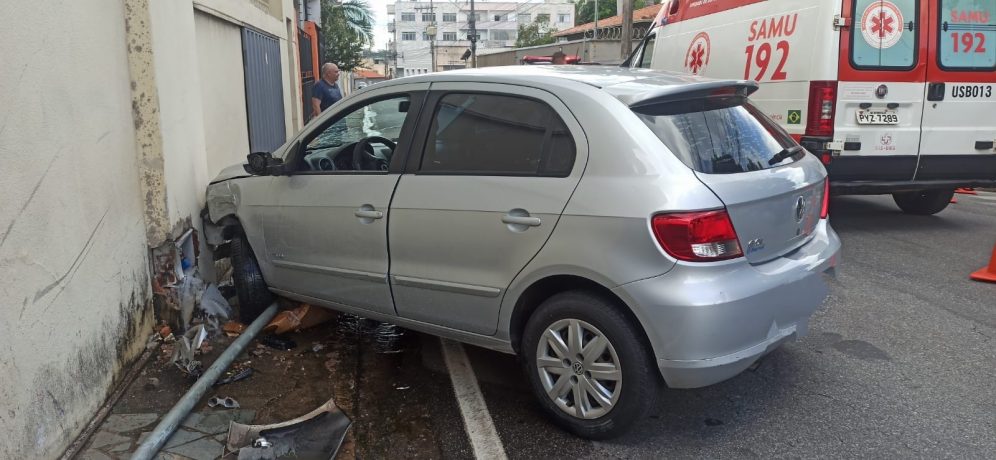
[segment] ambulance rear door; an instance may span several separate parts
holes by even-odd
[[[928,70],[919,164],[916,175],[916,181],[951,180],[996,180],[996,65],[996,0],[938,0],[931,3]]]
[[[841,32],[841,39],[834,137],[836,154],[828,167],[832,182],[836,183],[912,181],[917,167],[927,69],[926,25],[928,16],[927,0],[844,0],[843,11],[851,26]]]

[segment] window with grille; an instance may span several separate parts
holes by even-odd
[[[415,41],[416,39],[416,32],[402,32],[402,40],[405,41]]]
[[[442,21],[445,22],[456,22],[457,18],[456,20],[457,14],[455,13],[443,13],[442,16]]]
[[[416,16],[414,12],[410,12],[406,13],[404,11],[401,15],[401,21],[404,22],[415,22],[416,18]]]
[[[423,12],[421,16],[421,20],[424,22],[434,22],[435,20],[434,13],[427,13]]]

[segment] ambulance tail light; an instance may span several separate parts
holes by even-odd
[[[838,81],[811,81],[810,88],[808,106],[808,112],[806,132],[806,136],[811,136],[832,137],[834,133],[835,112],[836,98],[838,85]]]

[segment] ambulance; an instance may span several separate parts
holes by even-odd
[[[675,71],[709,77],[756,80],[761,87],[751,98],[756,105],[826,165],[834,194],[892,194],[898,206],[907,213],[929,215],[945,209],[957,187],[996,187],[996,0],[665,0],[652,28],[623,66]]]

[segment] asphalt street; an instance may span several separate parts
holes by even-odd
[[[796,458],[993,458],[996,443],[996,285],[969,281],[968,274],[987,264],[996,236],[996,194],[984,193],[978,196],[959,196],[959,201],[938,215],[927,217],[902,214],[888,196],[834,197],[830,221],[844,241],[843,260],[827,303],[813,317],[809,335],[770,354],[757,367],[725,382],[696,390],[664,390],[650,415],[625,436],[609,442],[591,442],[572,437],[546,421],[529,391],[515,357],[472,347],[466,348],[508,458],[691,458],[791,457]],[[450,435],[442,454],[467,455],[466,438]],[[431,346],[426,347],[425,366],[440,369]],[[436,340],[423,335],[425,343]]]

